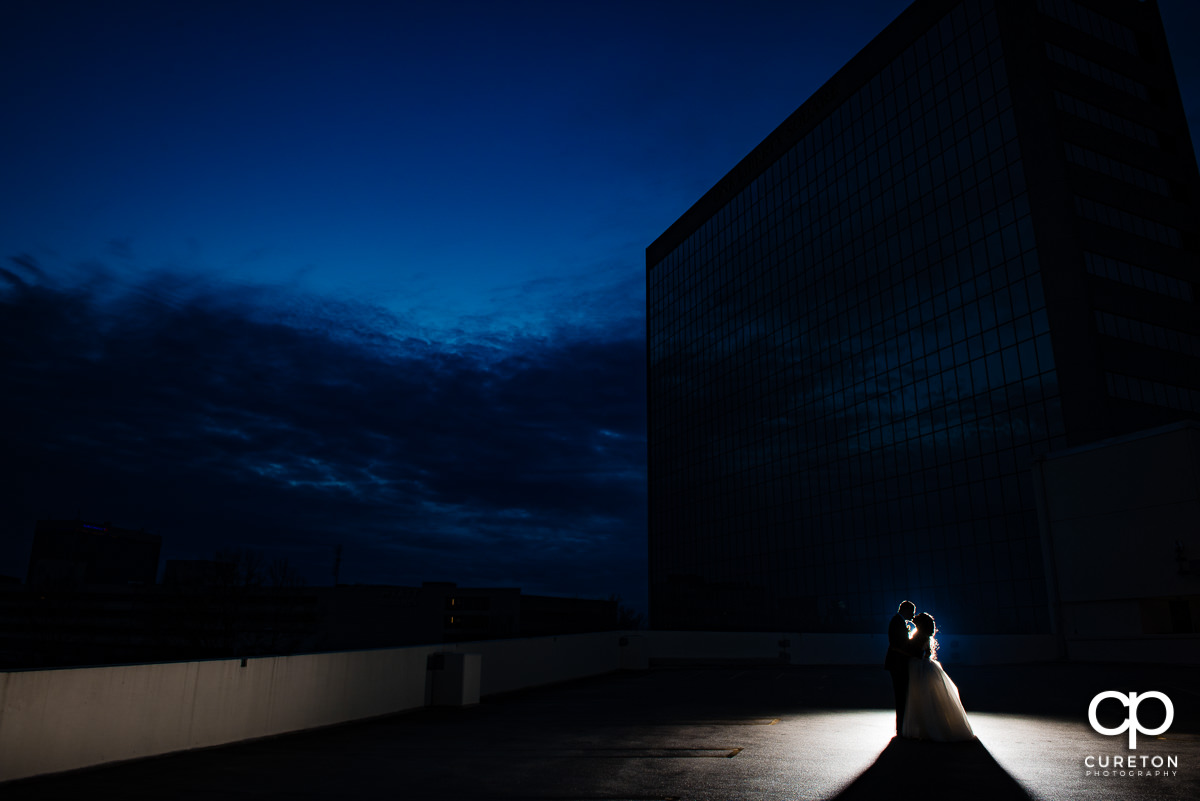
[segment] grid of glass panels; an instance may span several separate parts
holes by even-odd
[[[1061,64],[1072,70],[1100,81],[1111,87],[1128,93],[1143,100],[1149,100],[1149,93],[1144,85],[1113,70],[1106,68],[1056,45],[1046,43],[1046,54],[1051,60]]]
[[[1145,126],[1114,113],[1105,110],[1060,91],[1055,90],[1054,94],[1056,105],[1060,110],[1101,126],[1146,145],[1158,148],[1160,143],[1157,132]]]
[[[1143,289],[1190,302],[1193,298],[1191,286],[1188,282],[1151,270],[1098,254],[1084,251],[1086,269],[1091,274],[1138,288]]]
[[[1109,394],[1117,398],[1189,412],[1200,412],[1200,391],[1188,388],[1110,372],[1106,372],[1105,377]]]
[[[1170,189],[1166,180],[1156,175],[1079,146],[1068,142],[1065,146],[1065,153],[1068,161],[1166,197],[1170,197]]]
[[[1131,29],[1071,0],[1038,0],[1037,7],[1040,11],[1083,32],[1115,46],[1133,55],[1138,55],[1136,35]]]
[[[1077,214],[1083,217],[1107,226],[1111,227],[1176,248],[1182,247],[1182,236],[1179,230],[1146,218],[1086,198],[1075,196]]]
[[[650,363],[651,610],[655,626],[877,631],[905,596],[958,632],[1042,632],[1049,626],[1030,466],[1036,453],[1064,445],[1060,404],[1030,218],[994,11],[987,0],[968,0],[931,28],[663,259],[648,273],[648,330]]]
[[[1200,336],[1101,311],[1095,311],[1095,317],[1098,332],[1104,335],[1200,358]]]

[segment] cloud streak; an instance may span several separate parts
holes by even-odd
[[[28,545],[36,518],[81,516],[162,534],[165,556],[205,558],[222,546],[245,545],[292,558],[316,584],[328,581],[334,544],[344,544],[343,580],[396,583],[438,580],[521,586],[528,592],[599,595],[617,592],[631,600],[644,596],[645,508],[644,348],[638,300],[621,284],[578,292],[537,290],[557,302],[539,327],[502,327],[476,320],[451,335],[429,334],[389,310],[363,303],[324,301],[279,289],[219,284],[160,273],[123,285],[96,267],[88,280],[59,285],[24,257],[11,260],[0,277],[0,362],[8,388],[3,397],[7,542]],[[0,572],[22,575],[26,551],[7,550]],[[581,306],[611,310],[587,327],[570,323]]]

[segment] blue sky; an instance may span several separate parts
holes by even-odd
[[[645,588],[644,248],[906,6],[906,2],[571,3],[61,2],[7,2],[0,14],[0,243],[9,455],[15,465],[1,522],[0,574],[23,575],[33,519],[81,516],[160,533],[166,558],[202,558],[235,543],[301,564],[311,583],[326,583],[333,544],[343,544],[343,581],[411,583],[429,579],[524,587],[527,592],[621,596],[641,607]],[[1161,3],[1191,120],[1197,107],[1196,8],[1183,0]]]
[[[814,2],[761,5],[496,3],[212,3],[78,4],[67,14],[54,3],[33,3],[7,30],[4,96],[20,121],[5,133],[7,150],[18,154],[5,183],[18,189],[5,205],[0,244],[51,263],[98,259],[118,270],[191,269],[212,277],[352,296],[440,325],[470,314],[495,315],[510,291],[533,281],[594,280],[596,274],[638,275],[645,246],[906,4],[892,1],[834,11]]]

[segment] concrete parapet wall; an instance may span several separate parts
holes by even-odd
[[[260,658],[224,660],[30,671],[0,672],[0,780],[8,780],[195,748],[217,745],[402,711],[424,705],[427,648]]]
[[[823,634],[811,633],[795,635],[793,641],[798,643],[798,647],[792,651],[791,664],[817,665],[822,664],[855,665],[882,665],[888,646],[887,634]]]
[[[887,648],[886,634],[756,633],[732,632],[678,632],[656,631],[650,635],[650,659],[658,661],[733,660],[776,661],[782,664],[809,665],[882,665]],[[1061,658],[1060,638],[1048,635],[958,635],[941,638],[940,660],[946,663],[973,664],[1001,664],[1052,661]]]
[[[718,661],[741,660],[773,660],[786,663],[790,660],[786,655],[799,635],[783,633],[742,632],[666,631],[651,631],[649,635],[649,658],[653,661],[686,661],[709,660]]]
[[[439,651],[480,654],[482,658],[481,695],[485,696],[615,671],[621,668],[620,632],[605,632],[600,633],[446,644],[435,649]]]
[[[952,637],[940,637],[939,661],[948,664],[992,665],[1058,661],[1063,658],[1061,639],[1054,635],[959,635]]]
[[[1200,665],[1200,635],[1174,635],[1158,636],[1146,635],[1142,636],[1082,637],[1069,637],[1065,640],[1069,660],[1081,662],[1101,662]]]
[[[462,687],[462,697],[473,698],[591,676],[658,661],[752,660],[800,665],[881,664],[886,648],[885,635],[654,631],[616,632],[292,656],[48,670],[0,672],[0,781],[9,780],[315,728],[419,708],[431,702],[428,656],[438,653],[478,654],[470,674],[480,682],[477,695]],[[1060,658],[1061,639],[1050,636],[957,636],[944,638],[940,658],[948,665],[1053,661]],[[1162,657],[1179,650],[1180,642],[1145,641],[1123,651],[1111,642],[1069,641],[1073,659],[1112,661],[1113,651],[1125,653],[1131,662],[1180,661]],[[1194,654],[1195,638],[1183,644]]]
[[[9,780],[315,728],[420,708],[427,704],[427,657],[438,652],[481,654],[478,694],[487,695],[615,671],[622,665],[621,633],[605,633],[292,656],[27,671],[0,672],[0,781]]]

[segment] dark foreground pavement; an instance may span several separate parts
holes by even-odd
[[[1200,799],[1200,677],[1190,668],[1055,665],[947,668],[959,686],[979,741],[947,745],[894,739],[890,680],[881,668],[690,666],[620,674],[493,698],[466,709],[431,709],[333,728],[0,785],[3,801],[106,798],[143,799],[633,799],[902,799],[988,801],[992,799],[1128,799],[1132,801]],[[1162,737],[1140,737],[1136,752],[1128,752],[1126,736],[1099,736],[1087,722],[1087,702],[1101,690],[1166,692],[1175,705],[1175,723]],[[1175,774],[1087,776],[1086,756],[1177,757]],[[1144,717],[1149,728],[1153,717],[1149,702]]]

